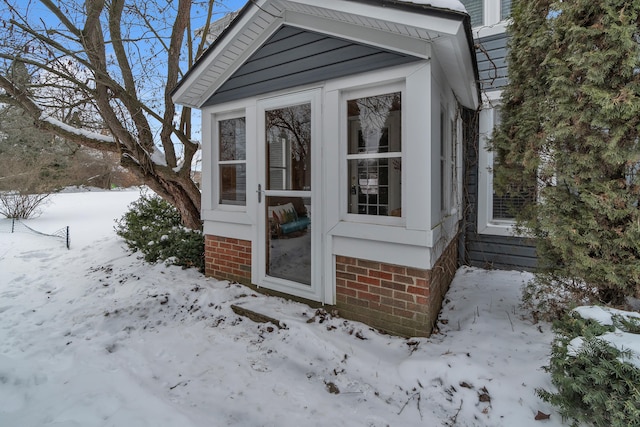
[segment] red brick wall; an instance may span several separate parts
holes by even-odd
[[[427,270],[383,263],[342,256],[336,256],[336,305],[341,315],[347,318],[360,321],[385,331],[405,336],[429,336],[436,322],[443,298],[457,268],[457,239],[454,239],[437,262],[433,269]]]
[[[205,274],[220,280],[228,280],[246,284],[250,284],[251,280],[251,242],[243,240],[210,235],[205,235]]]
[[[420,269],[336,255],[336,307],[343,317],[363,322],[378,329],[402,336],[429,336],[437,319],[443,299],[457,268],[457,239],[453,240],[431,270]],[[205,274],[220,280],[229,280],[251,285],[251,242],[242,240],[210,235],[205,235]]]

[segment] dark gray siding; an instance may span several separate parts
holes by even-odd
[[[521,270],[534,270],[537,264],[534,242],[529,239],[481,234],[477,232],[478,171],[478,113],[474,111],[464,110],[466,127],[464,133],[465,142],[464,151],[465,166],[464,183],[466,189],[464,198],[466,207],[462,226],[461,241],[459,246],[461,263],[478,267]]]
[[[478,65],[481,88],[484,91],[499,90],[507,84],[507,64],[506,60],[507,46],[507,35],[504,33],[476,40],[476,57]]]
[[[415,61],[419,58],[348,41],[318,33],[287,26],[283,26],[252,55],[207,101],[204,106],[235,100],[301,85],[308,84]]]
[[[463,264],[486,268],[529,270],[535,269],[537,262],[534,241],[522,238],[479,234],[477,225],[478,179],[478,149],[479,145],[478,130],[478,111],[465,111],[466,119],[464,156],[465,160],[465,203],[466,207],[461,234],[460,257]],[[504,33],[476,40],[476,57],[478,64],[480,82],[483,91],[488,92],[502,89],[508,83],[507,72],[507,37]]]

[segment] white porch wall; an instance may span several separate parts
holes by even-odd
[[[312,167],[321,170],[321,181],[314,184],[313,192],[320,191],[320,218],[314,218],[314,227],[321,227],[322,252],[322,272],[324,288],[323,302],[331,304],[335,302],[335,256],[340,255],[430,270],[451,240],[456,236],[458,215],[448,215],[443,219],[440,209],[440,143],[440,104],[445,101],[450,111],[456,112],[456,101],[440,67],[433,66],[433,61],[427,60],[410,64],[334,80],[319,84],[205,108],[202,113],[203,159],[202,217],[206,234],[252,241],[252,281],[258,285],[258,253],[263,249],[258,234],[257,173],[259,160],[257,154],[258,129],[257,106],[259,99],[320,87],[322,95],[321,141],[313,141],[312,144],[321,144],[321,155],[314,158]],[[402,159],[402,218],[361,216],[347,213],[348,183],[346,165],[346,111],[345,92],[381,87],[400,83],[404,85],[402,97],[403,126]],[[230,113],[246,117],[247,195],[246,206],[220,205],[217,172],[217,137],[216,120]]]
[[[430,226],[431,232],[432,264],[436,262],[453,238],[457,237],[459,221],[462,213],[462,194],[461,157],[463,141],[461,133],[462,128],[459,124],[459,106],[453,92],[447,83],[446,74],[435,57],[432,68],[430,82],[431,90],[431,121],[433,125],[430,130],[432,142],[431,147],[431,174],[430,191],[432,195]],[[455,153],[456,163],[454,173],[448,173],[451,177],[449,201],[449,206],[442,212],[440,203],[441,181],[442,177],[440,161],[440,148],[441,129],[440,110],[443,105],[446,109],[446,126],[449,126],[452,120],[456,121],[456,129],[458,133],[451,149]],[[451,139],[446,143],[451,144]]]

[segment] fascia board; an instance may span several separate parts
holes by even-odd
[[[253,41],[250,48],[246,49],[229,67],[216,78],[216,84],[209,86],[203,93],[196,102],[199,108],[214,94],[217,89],[221,86],[245,63],[247,59],[257,51],[267,39],[273,35],[281,26],[283,22],[282,18],[278,18],[271,23],[268,28],[257,36]],[[218,55],[222,54],[224,52],[219,52]]]
[[[471,109],[476,109],[479,105],[479,101],[476,77],[474,71],[473,59],[467,51],[468,47],[464,27],[460,24],[458,33],[454,36],[444,39],[436,41],[433,46],[435,54],[442,66],[446,71],[447,78],[462,105]]]
[[[466,59],[459,47],[467,45],[464,32],[462,19],[448,19],[437,16],[385,7],[383,17],[380,6],[373,6],[365,3],[340,0],[324,0],[321,7],[316,0],[256,0],[252,9],[238,17],[239,21],[228,31],[223,34],[224,39],[212,47],[213,52],[207,52],[187,78],[172,95],[174,102],[199,109],[232,74],[284,23],[349,39],[427,59],[431,56],[431,42],[438,46],[441,38],[448,39],[453,38],[457,59],[446,61],[457,67],[472,67],[472,61]],[[202,84],[207,87],[199,93],[193,89],[207,72],[226,51],[228,44],[239,35],[245,32],[257,15],[264,12],[267,5],[272,4],[285,10],[284,17],[275,18],[267,28],[251,41],[251,48],[247,49],[219,74],[213,78],[215,84]],[[304,5],[311,9],[320,7],[374,20],[390,22],[396,25],[419,28],[429,32],[435,32],[440,35],[434,40],[424,40],[380,30],[288,10],[293,4]],[[477,95],[468,94],[463,98],[476,99],[465,103],[477,103]],[[453,53],[441,50],[440,57],[449,56]]]
[[[216,62],[226,50],[229,43],[247,30],[255,16],[266,9],[266,3],[271,0],[251,0],[245,7],[252,6],[252,9],[244,11],[236,18],[239,22],[236,22],[215,41],[213,46],[210,47],[211,51],[207,50],[200,59],[197,60],[193,68],[172,94],[172,98],[175,103],[194,108],[200,108],[213,93],[227,79],[215,78],[219,85],[208,87],[207,91],[196,99],[188,95],[193,87],[200,79]],[[248,49],[240,56],[243,60],[235,60],[233,66],[225,70],[223,74],[229,76],[232,68],[234,73],[238,67],[280,26],[282,19],[278,18],[269,27],[270,31],[261,33],[251,44],[252,49]]]
[[[452,19],[432,15],[428,13],[422,13],[416,12],[417,8],[413,11],[391,7],[382,7],[378,5],[366,4],[362,2],[356,2],[341,0],[323,0],[320,6],[318,0],[286,0],[281,3],[286,7],[286,3],[298,4],[313,8],[319,7],[326,9],[338,11],[341,13],[350,14],[374,20],[381,20],[437,32],[443,34],[455,34],[457,31],[457,22],[462,22],[462,16],[458,19],[453,18],[456,14],[452,11],[451,15]],[[428,20],[429,26],[424,25]],[[426,21],[425,17],[429,17]]]

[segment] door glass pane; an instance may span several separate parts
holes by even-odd
[[[307,191],[311,190],[311,104],[303,104],[294,106],[271,110],[266,112],[267,170],[267,190],[298,190]]]
[[[267,234],[266,238],[267,262],[266,271],[267,275],[309,285],[311,284],[311,197],[279,197],[267,196],[266,200],[267,212]]]

